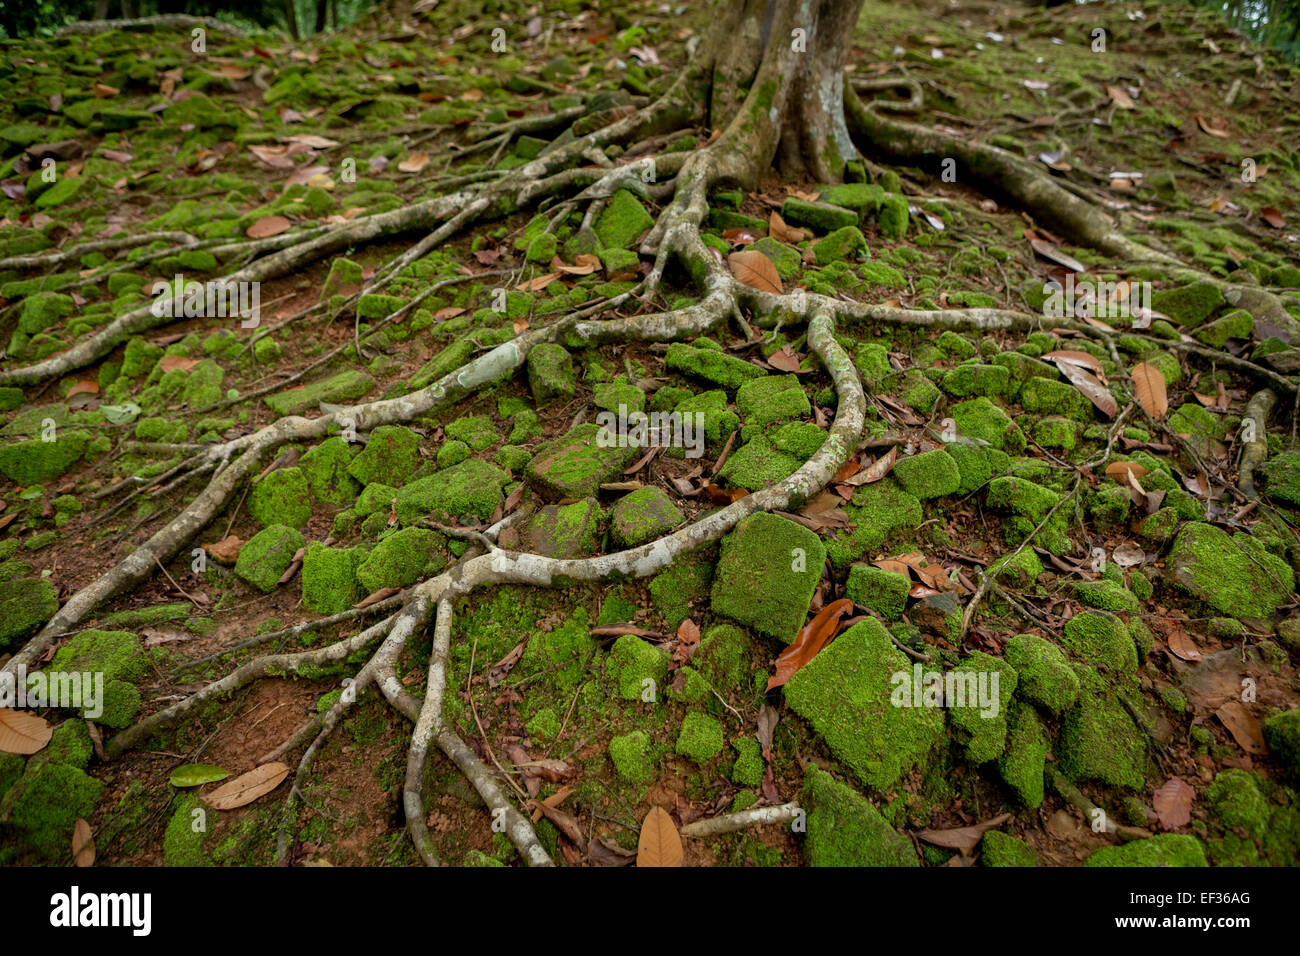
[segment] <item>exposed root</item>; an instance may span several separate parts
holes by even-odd
[[[781,805],[756,808],[694,822],[681,828],[681,835],[693,838],[704,838],[732,833],[752,826],[787,823],[797,818],[802,811],[797,803],[791,802]]]
[[[1268,459],[1267,422],[1277,401],[1277,394],[1270,389],[1263,389],[1254,394],[1248,403],[1243,421],[1243,436],[1239,467],[1238,487],[1247,498],[1254,499],[1258,494],[1255,482],[1255,472]]]

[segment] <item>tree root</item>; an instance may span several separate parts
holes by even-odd
[[[701,839],[736,832],[751,826],[787,823],[797,818],[802,811],[797,803],[792,802],[781,805],[762,807],[719,816],[689,824],[681,828],[680,832],[682,836]]]
[[[1277,394],[1270,389],[1262,389],[1254,394],[1248,403],[1243,421],[1243,428],[1251,440],[1243,440],[1239,464],[1238,487],[1247,498],[1254,499],[1258,494],[1255,482],[1255,472],[1268,459],[1267,421],[1277,401]]]

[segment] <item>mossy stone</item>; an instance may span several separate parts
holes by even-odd
[[[353,448],[340,437],[336,436],[325,440],[302,456],[299,463],[313,499],[332,506],[345,506],[355,498],[362,486],[348,474],[347,469],[353,457]]]
[[[559,559],[570,559],[592,555],[599,550],[599,529],[604,513],[595,498],[588,498],[566,505],[547,505],[537,510],[524,529],[524,537],[532,552]]]
[[[687,713],[683,721],[675,746],[675,752],[699,764],[704,764],[719,752],[724,747],[724,738],[721,724],[714,718],[703,712],[692,710]]]
[[[616,248],[628,248],[654,225],[654,220],[634,194],[625,188],[616,191],[594,222],[593,229],[602,246]]]
[[[551,343],[542,343],[531,348],[526,361],[529,384],[534,401],[540,406],[556,399],[572,399],[576,393],[576,380],[571,354],[562,346]]]
[[[249,496],[248,509],[252,517],[265,528],[277,524],[285,524],[297,528],[305,526],[311,517],[311,507],[307,480],[300,467],[294,466],[273,471],[255,483]]]
[[[874,805],[851,787],[834,779],[829,773],[810,763],[805,776],[801,802],[808,810],[805,849],[809,864],[816,867],[918,867],[920,863],[912,841],[892,828]]]
[[[384,588],[400,588],[413,584],[422,578],[439,572],[446,562],[446,556],[441,551],[447,540],[435,530],[417,528],[403,528],[384,537],[356,568],[356,578],[368,594]]]
[[[905,575],[864,564],[856,563],[850,566],[845,592],[847,597],[856,604],[876,611],[889,620],[901,620],[911,585],[910,579]]]
[[[510,477],[506,472],[480,459],[471,458],[455,466],[409,483],[396,493],[396,508],[399,519],[409,525],[427,516],[445,523],[456,523],[464,517],[474,523],[488,520],[500,502],[502,489]]]
[[[369,435],[364,449],[352,459],[347,468],[347,473],[362,485],[368,485],[374,480],[399,487],[408,480],[419,462],[420,436],[407,427],[387,425],[376,427]]]
[[[1044,797],[1044,775],[1049,744],[1047,733],[1032,707],[1013,701],[1008,710],[1005,750],[998,760],[998,771],[1003,780],[1026,808],[1040,807]]]
[[[1268,619],[1295,593],[1294,572],[1286,562],[1267,551],[1259,541],[1248,534],[1231,535],[1216,526],[1192,521],[1182,527],[1173,543],[1166,562],[1166,575],[1177,586],[1224,614],[1250,619]]]
[[[648,751],[650,741],[648,736],[644,731],[636,730],[626,734],[612,737],[608,746],[609,755],[619,777],[633,783],[645,783],[653,778],[654,770],[650,763]]]
[[[618,638],[611,649],[607,662],[607,672],[613,680],[620,696],[625,700],[655,700],[667,676],[671,656],[667,650],[651,644],[634,635],[627,634]]]
[[[35,632],[58,611],[59,603],[54,584],[43,578],[14,577],[0,582],[0,653],[17,647],[19,643]]]
[[[617,480],[639,451],[636,447],[602,446],[600,442],[609,440],[610,434],[593,423],[583,423],[562,436],[539,446],[525,470],[528,482],[542,494],[553,499],[595,497],[602,483]]]
[[[744,519],[724,538],[712,588],[711,605],[713,610],[755,630],[787,643],[794,640],[803,624],[824,563],[825,550],[818,535],[800,525],[775,515],[760,513]]]
[[[267,594],[276,588],[280,578],[292,563],[294,555],[304,546],[304,538],[297,529],[281,524],[271,524],[255,535],[241,548],[234,569],[235,574]]]
[[[685,520],[683,513],[664,490],[656,486],[648,486],[623,496],[614,506],[611,517],[611,533],[615,543],[623,547],[634,547],[663,536]]]
[[[901,457],[894,464],[893,471],[904,490],[922,500],[949,495],[957,491],[961,483],[961,475],[956,462],[945,449],[937,449],[916,455]]]
[[[323,615],[338,614],[351,608],[367,594],[357,578],[357,569],[366,557],[365,551],[355,548],[350,549],[332,548],[316,542],[312,542],[307,545],[301,572],[303,604],[307,609]]]
[[[1146,751],[1142,733],[1127,710],[1116,699],[1115,688],[1090,667],[1084,666],[1075,670],[1080,679],[1080,695],[1072,709],[1066,714],[1055,754],[1058,758],[1060,769],[1072,780],[1099,780],[1108,784],[1137,790],[1143,788]]]
[[[1032,634],[1018,634],[1009,639],[1004,646],[1004,657],[1016,670],[1018,675],[1017,694],[1025,700],[1044,708],[1053,714],[1063,713],[1076,702],[1079,691],[1079,680],[1060,648],[1046,639]]]
[[[747,422],[766,424],[776,421],[800,418],[811,414],[811,403],[795,375],[755,377],[740,386],[736,395],[736,406]]]
[[[1191,835],[1167,833],[1144,839],[1136,840],[1120,845],[1103,847],[1093,852],[1085,861],[1085,867],[1205,867],[1209,865],[1201,842]]]
[[[764,377],[768,374],[761,367],[712,349],[698,347],[679,342],[670,344],[665,357],[666,367],[670,370],[701,379],[730,390],[735,390],[750,379]]]
[[[990,830],[985,833],[980,842],[980,864],[986,867],[1038,867],[1040,863],[1037,852],[1023,841],[997,830]]]

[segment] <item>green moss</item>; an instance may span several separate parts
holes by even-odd
[[[627,734],[612,737],[609,743],[608,750],[612,762],[619,777],[633,783],[646,783],[654,777],[654,771],[649,759],[649,737],[644,731],[638,730]]]
[[[649,584],[651,598],[657,610],[664,618],[668,631],[675,631],[682,621],[691,614],[693,606],[704,601],[708,596],[713,574],[712,562],[696,558],[689,560],[678,559],[667,569],[654,577]]]
[[[1203,845],[1194,836],[1179,834],[1161,834],[1147,839],[1136,840],[1122,845],[1104,847],[1093,852],[1084,863],[1085,867],[1208,867]]]
[[[57,858],[68,855],[72,828],[77,818],[90,819],[105,786],[76,767],[51,761],[34,764],[30,761],[26,773],[8,790],[0,804],[0,820],[8,823],[20,830],[32,846],[48,858]]]
[[[1137,596],[1121,585],[1105,579],[1095,581],[1075,582],[1073,586],[1075,595],[1080,601],[1088,606],[1111,612],[1136,612],[1141,608]]]
[[[83,770],[87,767],[94,750],[88,728],[84,720],[74,718],[62,722],[54,730],[50,740],[42,754],[49,762],[65,764]]]
[[[130,632],[90,629],[76,634],[56,652],[49,669],[55,672],[102,672],[107,683],[116,680],[134,681],[143,674],[148,664],[139,638]]]
[[[164,833],[163,844],[164,867],[187,867],[210,866],[212,861],[204,849],[207,831],[205,823],[209,812],[196,794],[185,794],[178,799],[176,807]]]
[[[757,377],[742,384],[737,391],[736,400],[737,408],[747,421],[765,424],[780,420],[803,418],[811,413],[811,405],[805,392],[794,375]]]
[[[755,738],[746,736],[733,742],[733,747],[738,755],[730,773],[730,779],[734,782],[747,787],[757,787],[761,785],[764,774],[764,764],[759,743]]]
[[[737,389],[750,379],[765,377],[767,373],[761,368],[753,364],[712,349],[698,347],[678,342],[670,345],[665,356],[665,363],[668,370],[702,379],[729,390]]]
[[[910,840],[893,829],[875,806],[849,786],[838,781],[814,764],[809,764],[805,777],[801,803],[807,810],[807,834],[804,848],[810,865],[818,867],[918,867],[920,862]]]
[[[1008,710],[1005,750],[998,762],[998,770],[1003,780],[1024,806],[1031,808],[1040,806],[1044,796],[1044,774],[1049,746],[1047,733],[1032,707],[1013,701]]]
[[[277,587],[280,578],[289,567],[297,551],[304,546],[304,539],[301,533],[292,527],[280,524],[271,524],[255,535],[241,548],[234,570],[239,577],[267,594]]]
[[[781,208],[781,216],[790,225],[807,226],[821,232],[829,232],[848,227],[856,227],[860,218],[856,212],[827,202],[802,200],[792,196],[786,199]]]
[[[1090,663],[1106,666],[1114,674],[1135,674],[1137,666],[1137,653],[1135,644],[1127,628],[1119,618],[1109,612],[1088,610],[1077,614],[1066,623],[1062,633],[1062,643]]]
[[[12,648],[37,630],[57,612],[59,604],[56,590],[51,582],[42,578],[14,577],[0,582],[0,653]]]
[[[561,720],[553,708],[545,707],[538,710],[526,724],[526,729],[529,737],[535,740],[554,740],[558,735],[561,729]]]
[[[961,476],[955,460],[942,448],[919,454],[899,458],[892,470],[905,491],[922,500],[956,493],[961,483]]]
[[[367,556],[359,549],[344,549],[327,547],[317,542],[312,542],[307,545],[301,572],[303,604],[307,609],[323,615],[333,615],[352,608],[367,593],[357,579],[357,569]]]
[[[317,406],[322,402],[333,403],[351,402],[361,398],[374,387],[374,378],[358,370],[350,369],[303,387],[286,390],[267,397],[264,401],[277,415],[286,416],[307,408]]]
[[[989,443],[995,448],[1011,454],[1017,454],[1024,450],[1025,444],[1024,434],[1006,413],[986,397],[980,397],[961,402],[951,408],[950,415],[954,419],[959,435]]]
[[[922,508],[919,500],[901,488],[896,482],[887,479],[863,486],[856,491],[850,503],[843,506],[855,528],[850,532],[839,531],[834,539],[827,544],[826,551],[834,567],[843,568],[868,553],[879,549],[898,532],[913,530],[922,521]]]
[[[1268,825],[1270,810],[1268,802],[1260,792],[1254,774],[1245,770],[1233,768],[1221,771],[1206,790],[1204,797],[1207,806],[1217,817],[1220,824],[1225,828],[1241,828],[1257,840],[1262,838]]]
[[[697,423],[702,420],[705,440],[716,444],[732,433],[740,424],[740,417],[729,408],[725,391],[719,390],[710,390],[696,394],[687,394],[671,406],[671,410],[683,416],[683,423],[688,415],[703,416],[694,418]],[[686,391],[668,387],[658,390],[656,397],[665,392],[673,393]]]
[[[530,387],[534,400],[540,405],[555,399],[572,399],[576,390],[576,380],[571,356],[561,345],[544,343],[533,347],[527,356],[527,370]]]
[[[636,490],[620,498],[613,508],[611,519],[611,532],[615,543],[623,547],[634,547],[662,536],[684,521],[685,517],[667,493],[656,485]]]
[[[607,661],[607,672],[614,681],[620,695],[624,700],[641,700],[652,687],[645,681],[652,681],[654,689],[660,688],[666,678],[671,655],[665,650],[649,643],[633,635],[623,635],[614,643]]]
[[[604,514],[595,498],[588,498],[568,505],[560,506],[550,505],[539,509],[525,527],[524,535],[531,549],[539,554],[562,559],[577,558],[595,553],[599,548],[599,527]]]
[[[864,564],[856,563],[850,566],[845,595],[856,604],[876,611],[889,620],[899,620],[905,608],[911,584],[907,576]]]
[[[1222,613],[1249,619],[1268,618],[1294,594],[1294,573],[1287,563],[1269,552],[1250,534],[1230,535],[1218,527],[1198,522],[1187,523],[1179,532],[1166,560],[1166,575],[1179,587]]]
[[[47,481],[63,475],[84,455],[90,442],[91,435],[84,431],[58,427],[53,433],[53,440],[47,441],[40,438],[17,442],[0,447],[0,474],[19,485],[29,485]]]
[[[314,500],[333,506],[345,506],[354,499],[362,486],[346,471],[354,455],[350,445],[340,437],[336,436],[325,440],[302,456],[299,465]]]
[[[488,520],[500,502],[502,488],[510,478],[505,472],[479,459],[470,459],[448,469],[410,483],[401,488],[396,495],[396,508],[399,519],[407,526],[427,516],[443,522],[455,523],[464,518],[476,523]]]
[[[284,524],[297,528],[306,525],[311,517],[311,509],[308,484],[301,468],[294,466],[273,471],[255,483],[249,496],[248,509],[253,518],[265,528],[275,524]]]
[[[348,474],[363,486],[378,480],[387,484],[400,485],[406,482],[418,464],[420,437],[410,429],[402,426],[379,426],[369,434],[365,448],[352,460],[347,469]]]
[[[817,265],[825,265],[850,259],[854,259],[869,255],[866,238],[855,225],[848,225],[831,232],[813,246],[813,251]]]
[[[1080,696],[1065,718],[1056,754],[1062,771],[1073,780],[1100,780],[1111,785],[1139,789],[1144,785],[1145,748],[1142,734],[1127,711],[1115,698],[1116,690],[1090,667],[1081,667],[1076,670],[1080,680]]]
[[[631,247],[655,222],[633,193],[625,189],[619,189],[596,219],[593,229],[602,247],[625,248]]]
[[[1007,729],[1007,712],[1017,681],[1016,670],[1005,661],[977,651],[972,653],[950,672],[957,680],[957,699],[947,701],[949,722],[954,730],[954,739],[963,747],[966,758],[973,764],[981,764],[996,759],[1004,752]],[[997,694],[994,700],[986,700],[985,694]]]
[[[1287,452],[1273,457],[1264,465],[1264,473],[1267,480],[1267,493],[1271,499],[1289,505],[1294,508],[1300,508],[1300,452]]]
[[[980,864],[987,867],[1038,867],[1040,863],[1037,852],[1023,841],[997,830],[988,830],[980,841]]]
[[[419,528],[404,528],[384,537],[356,568],[356,579],[368,594],[384,588],[409,586],[424,577],[438,573],[446,563],[446,557],[442,550],[447,540],[436,531]]]
[[[1264,735],[1270,749],[1291,780],[1300,783],[1300,709],[1293,709],[1270,717],[1263,723]]]
[[[1152,296],[1152,307],[1154,311],[1162,313],[1181,325],[1193,327],[1199,325],[1225,303],[1219,288],[1211,282],[1202,281],[1177,288],[1157,291]]]
[[[692,710],[686,714],[675,747],[675,752],[699,764],[704,764],[720,751],[724,744],[722,726],[717,720],[703,712]]]
[[[112,680],[105,683],[101,708],[102,712],[96,719],[98,723],[113,729],[124,729],[130,726],[136,721],[142,706],[142,699],[135,685],[122,680]]]
[[[1018,675],[1017,694],[1025,700],[1043,707],[1053,714],[1060,714],[1072,706],[1078,698],[1079,680],[1060,648],[1044,638],[1029,634],[1019,634],[1008,640],[1004,647],[1004,657],[1016,670]]]
[[[641,451],[635,447],[620,447],[616,444],[603,448],[601,442],[610,440],[610,433],[594,423],[585,423],[577,426],[567,434],[538,446],[526,469],[526,476],[530,484],[547,497],[553,499],[595,497],[602,483],[619,480],[623,470]]]
[[[871,618],[846,630],[793,676],[785,688],[785,698],[793,710],[808,720],[833,753],[866,785],[879,789],[888,788],[913,767],[926,761],[944,729],[944,714],[941,708],[924,706],[898,707],[891,704],[895,682],[890,678],[897,673],[912,679],[912,661],[895,647],[883,625]]]
[[[903,239],[906,234],[909,221],[909,213],[907,199],[901,195],[891,194],[885,198],[880,211],[878,222],[882,236],[888,240],[895,241]]]
[[[803,625],[825,558],[825,550],[818,536],[807,529],[779,516],[761,513],[742,520],[724,540],[712,588],[711,603],[714,611],[787,643],[793,640]]]
[[[1027,547],[999,559],[990,565],[990,569],[999,581],[1005,581],[1015,588],[1022,589],[1031,588],[1045,568],[1033,548]]]

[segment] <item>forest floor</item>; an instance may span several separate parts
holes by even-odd
[[[1257,322],[1210,282],[1171,282],[1165,270],[1086,249],[975,185],[871,155],[855,186],[764,179],[754,191],[713,193],[703,236],[720,257],[757,250],[770,262],[753,281],[912,310],[995,309],[1049,316],[1048,283],[1110,283],[1092,314],[1115,346],[1073,329],[931,328],[856,322],[835,329],[867,391],[867,441],[825,492],[781,516],[759,516],[651,578],[547,589],[506,584],[456,600],[444,718],[506,784],[553,860],[573,865],[630,865],[647,812],[661,806],[678,826],[755,807],[799,803],[801,817],[684,843],[684,865],[1293,865],[1300,861],[1300,601],[1300,459],[1295,410],[1300,361],[1292,327]],[[242,775],[337,700],[365,657],[240,688],[108,762],[100,743],[265,651],[320,647],[357,632],[357,620],[224,649],[394,593],[446,568],[503,518],[499,546],[573,558],[639,545],[791,474],[817,452],[838,400],[802,329],[730,326],[682,344],[623,342],[534,350],[526,369],[407,424],[286,445],[161,572],[103,604],[43,653],[38,666],[103,672],[108,699],[93,728],[74,711],[45,709],[54,737],[31,757],[0,752],[0,863],[71,862],[74,821],[88,821],[100,865],[271,864],[289,781],[248,804],[220,811],[203,803],[223,782],[175,787],[174,770],[198,764]],[[55,356],[151,299],[158,281],[212,279],[306,231],[397,210],[460,187],[457,178],[517,167],[561,139],[623,116],[683,69],[699,16],[658,3],[489,5],[444,2],[297,44],[208,33],[200,54],[186,31],[126,32],[4,43],[0,137],[0,374]],[[520,334],[637,287],[652,263],[635,252],[664,196],[623,190],[598,204],[530,209],[469,227],[405,268],[380,292],[354,295],[422,233],[362,243],[260,283],[260,323],[200,315],[165,321],[45,381],[0,386],[0,664],[75,595],[173,518],[212,476],[178,469],[204,445],[244,437],[282,417],[411,393]],[[1041,9],[1003,3],[867,2],[849,62],[850,78],[909,77],[926,95],[915,121],[1015,152],[1123,220],[1129,234],[1214,277],[1271,288],[1300,321],[1300,73],[1190,6],[1104,3]],[[417,864],[401,803],[412,726],[370,685],[323,746],[301,790],[288,861],[298,865]],[[425,769],[425,821],[438,858],[453,864],[517,864],[521,859],[458,766],[435,752]],[[595,447],[566,435],[619,408],[705,413],[704,452]],[[898,705],[895,676],[914,668],[999,679],[984,710]],[[776,657],[808,622],[838,635],[782,688],[766,691]],[[597,158],[597,166],[706,146],[713,131],[702,126]],[[433,627],[413,638],[396,674],[418,693],[432,646]],[[674,308],[700,301],[687,275],[670,274],[655,304]],[[1114,318],[1116,302],[1146,284],[1151,315]],[[1270,417],[1248,421],[1247,405],[1266,386],[1278,395]],[[77,252],[79,243],[166,235]],[[1245,448],[1262,450],[1251,476],[1239,466]]]

